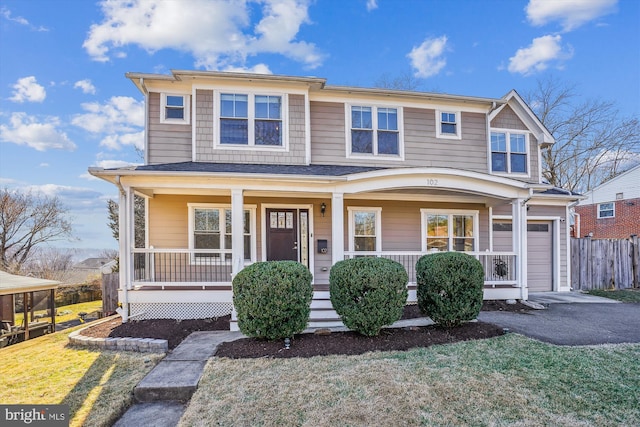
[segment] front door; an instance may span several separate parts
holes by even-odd
[[[293,209],[266,209],[267,221],[267,231],[266,235],[267,243],[267,261],[278,260],[289,260],[298,261],[298,231],[297,210]]]

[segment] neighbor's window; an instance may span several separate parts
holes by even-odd
[[[401,149],[400,145],[399,112],[398,108],[386,108],[371,106],[351,106],[351,129],[348,140],[350,143],[350,153],[354,155],[366,154],[399,156]]]
[[[608,203],[604,203],[598,204],[598,218],[611,218],[615,216],[615,204],[612,202]]]
[[[176,95],[163,93],[161,96],[161,118],[160,116],[161,123],[172,123],[189,124],[189,95]]]
[[[220,93],[220,127],[219,144],[224,145],[260,146],[283,147],[283,97],[274,95],[242,94]]]
[[[446,111],[440,111],[436,110],[436,136],[439,138],[460,139],[461,135],[460,112]]]
[[[380,235],[381,221],[381,208],[348,208],[350,220],[349,226],[350,234],[350,241],[349,243],[351,251],[381,251],[381,239]]]
[[[527,135],[522,133],[518,133],[495,131],[491,131],[491,172],[518,173],[526,174],[528,170],[527,145]]]
[[[425,237],[423,243],[423,251],[452,251],[471,252],[476,250],[477,244],[476,227],[477,229],[477,212],[473,211],[447,212],[441,212],[424,209],[422,211],[422,220]]]

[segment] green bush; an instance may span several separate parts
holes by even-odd
[[[420,310],[432,319],[436,324],[446,327],[457,326],[467,321],[475,319],[481,310],[483,298],[484,272],[481,263],[472,256],[463,253],[451,252],[442,252],[426,255],[420,258],[416,265],[417,289],[417,297]]]
[[[367,336],[377,336],[382,327],[393,323],[401,318],[407,298],[407,288],[408,276],[402,265],[392,260],[382,258],[362,257],[340,261],[333,266],[330,272],[330,296],[333,307],[341,317],[343,323],[349,328]]]
[[[271,261],[255,263],[245,268],[238,273],[233,280],[233,301],[237,314],[239,328],[242,333],[248,336],[268,339],[272,340],[290,337],[304,330],[308,322],[313,291],[311,283],[312,276],[309,270],[302,264],[292,261]]]

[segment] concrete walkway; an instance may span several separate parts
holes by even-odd
[[[134,397],[138,403],[132,406],[115,425],[119,427],[137,427],[142,425],[157,427],[172,427],[176,425],[184,412],[186,404],[196,390],[207,360],[214,355],[220,343],[236,340],[245,337],[240,332],[220,331],[202,331],[192,333],[152,369],[149,373],[134,389]]]
[[[573,291],[571,292],[543,292],[529,293],[529,301],[545,305],[557,303],[618,303],[620,302],[609,298],[600,297],[577,291]]]

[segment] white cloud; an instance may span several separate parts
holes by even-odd
[[[419,46],[413,48],[407,56],[410,58],[412,67],[414,68],[416,77],[426,78],[438,74],[446,64],[446,59],[442,56],[447,48],[448,36],[443,36],[436,38],[428,38]]]
[[[35,26],[31,24],[28,20],[21,16],[13,17],[10,10],[6,8],[2,8],[0,11],[0,15],[10,22],[18,23],[17,24],[29,27],[32,31],[45,32],[50,30],[46,27],[40,26]]]
[[[561,45],[561,35],[548,35],[533,39],[531,45],[525,48],[521,48],[517,50],[514,56],[509,59],[508,71],[512,73],[518,73],[526,75],[547,69],[552,61],[567,59],[571,57],[573,53],[570,48],[563,49]]]
[[[44,87],[37,83],[35,76],[27,76],[19,79],[13,86],[13,96],[9,99],[15,102],[22,103],[26,101],[31,102],[43,102],[46,97],[46,92]]]
[[[100,144],[110,149],[117,150],[128,144],[143,150],[144,144],[144,102],[131,97],[115,96],[102,104],[96,102],[80,104],[86,113],[74,116],[71,123],[91,133],[105,135]]]
[[[100,142],[100,146],[106,147],[112,150],[117,150],[124,146],[133,146],[140,150],[144,150],[144,131],[134,133],[116,134],[112,134],[107,136]]]
[[[60,122],[57,117],[53,117],[47,118],[44,122],[40,122],[34,117],[21,112],[11,114],[9,127],[4,124],[0,125],[0,141],[14,143],[20,145],[26,145],[39,151],[45,151],[50,149],[75,150],[76,146],[68,137],[65,133],[59,130]]]
[[[101,3],[104,19],[101,23],[92,25],[83,46],[92,59],[104,62],[113,57],[122,57],[127,53],[122,49],[129,45],[136,45],[152,53],[161,49],[172,49],[193,54],[196,65],[211,69],[223,69],[227,67],[245,67],[247,56],[263,53],[277,53],[301,62],[312,68],[321,64],[323,58],[314,44],[295,40],[301,25],[309,22],[308,15],[308,0],[254,0],[248,1],[192,0],[185,2],[154,0],[105,0]],[[251,3],[262,4],[262,18],[255,26],[252,33],[250,14],[253,9]]]
[[[99,133],[130,132],[144,126],[144,102],[135,99],[131,97],[115,96],[109,99],[106,103],[102,104],[95,102],[81,104],[81,107],[88,113],[76,115],[72,120],[72,124],[82,128],[92,133]]]
[[[88,94],[94,94],[96,93],[96,89],[94,85],[92,83],[90,79],[86,79],[78,81],[74,84],[74,88],[78,88],[82,90],[83,93]]]
[[[377,1],[378,0],[367,0],[367,4],[366,5],[367,11],[371,11],[378,8]]]
[[[564,31],[570,31],[590,21],[615,11],[618,0],[530,0],[526,8],[527,18],[532,25],[537,26],[541,26],[554,21],[558,21],[562,26]]]
[[[266,64],[261,63],[251,67],[234,67],[230,66],[224,69],[224,71],[233,72],[244,73],[267,74],[273,74],[269,68]]]

